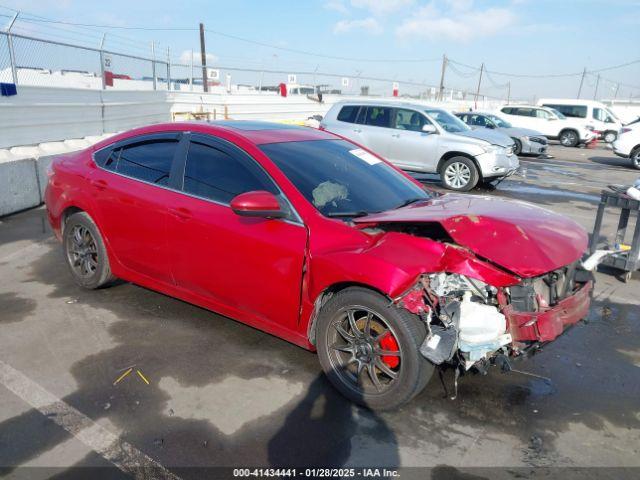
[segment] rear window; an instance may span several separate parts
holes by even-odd
[[[337,119],[339,121],[351,123],[355,123],[360,107],[358,106],[344,106],[338,114]]]
[[[587,106],[581,105],[566,105],[548,104],[544,104],[544,106],[555,109],[567,117],[578,118],[587,118]]]
[[[506,114],[513,114],[514,110],[514,108],[510,107],[503,107],[501,111]]]
[[[98,156],[95,160],[104,168],[142,181],[167,186],[172,163],[178,144],[178,140],[168,139],[150,140],[124,146],[116,149],[106,158]]]

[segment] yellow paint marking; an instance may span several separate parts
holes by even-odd
[[[113,384],[114,386],[118,383],[128,375],[132,372],[133,368],[130,368],[124,372]]]
[[[150,384],[150,383],[141,372],[140,370],[136,370],[137,373],[142,380],[148,385]]]

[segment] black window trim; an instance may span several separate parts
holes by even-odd
[[[184,191],[181,187],[183,183],[188,149],[192,136],[191,131],[177,131],[173,132],[164,132],[145,134],[127,138],[109,145],[93,152],[91,157],[97,168],[105,172],[155,187],[218,205],[230,208],[230,204],[195,195]],[[160,185],[104,168],[95,160],[95,155],[100,152],[108,152],[107,159],[114,150],[132,144],[155,140],[169,140],[177,139],[178,143],[171,167],[168,185]],[[284,199],[291,214],[289,217],[278,219],[294,225],[305,226],[302,218],[278,184],[254,158],[245,151],[232,143],[209,134],[201,133],[195,133],[196,137],[202,137],[203,143],[212,143],[214,147],[227,152],[236,150],[245,155],[258,166],[274,184],[280,193],[279,197]]]
[[[175,168],[184,146],[184,132],[177,131],[175,132],[163,132],[146,134],[130,137],[114,143],[93,152],[91,157],[97,167],[102,171],[152,186],[173,191],[179,191],[174,187],[177,173]],[[114,150],[130,145],[155,140],[177,140],[176,151],[172,160],[168,185],[162,185],[154,183],[113,170],[110,170],[99,164],[95,157],[97,153],[108,152],[107,157],[108,159]]]
[[[250,154],[236,145],[226,140],[209,134],[197,132],[185,132],[184,138],[185,142],[184,152],[178,159],[176,167],[177,178],[179,181],[179,186],[176,192],[186,196],[229,208],[231,208],[229,203],[219,201],[197,195],[187,192],[183,189],[188,149],[190,143],[193,140],[220,150],[231,156],[239,153],[243,155],[263,172],[266,176],[275,186],[279,193],[278,198],[286,202],[286,209],[290,212],[289,216],[279,219],[280,220],[296,225],[304,226],[304,222],[292,203],[281,189],[279,184],[272,177]]]

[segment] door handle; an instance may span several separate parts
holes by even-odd
[[[98,179],[100,180],[90,180],[90,184],[100,190],[104,190],[106,189],[108,185],[106,181],[104,180]]]
[[[353,129],[353,132],[357,133],[361,133],[363,131],[360,129]]]
[[[191,218],[192,216],[191,211],[183,207],[178,207],[180,208],[169,208],[169,212],[174,216],[181,220],[187,220]]]
[[[401,135],[396,133],[391,135],[391,136],[395,138],[399,138],[400,136]]]

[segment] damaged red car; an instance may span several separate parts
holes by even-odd
[[[323,369],[338,390],[355,402],[377,409],[391,409],[406,403],[424,388],[437,365],[452,364],[458,371],[483,370],[493,361],[521,355],[555,338],[588,314],[592,277],[580,264],[587,245],[587,234],[573,221],[527,203],[482,196],[434,193],[366,149],[333,134],[307,128],[257,122],[228,121],[212,123],[175,123],[149,126],[120,134],[85,150],[56,158],[51,167],[46,195],[49,220],[63,247],[68,267],[76,282],[84,288],[100,288],[117,277],[202,306],[317,352]]]

